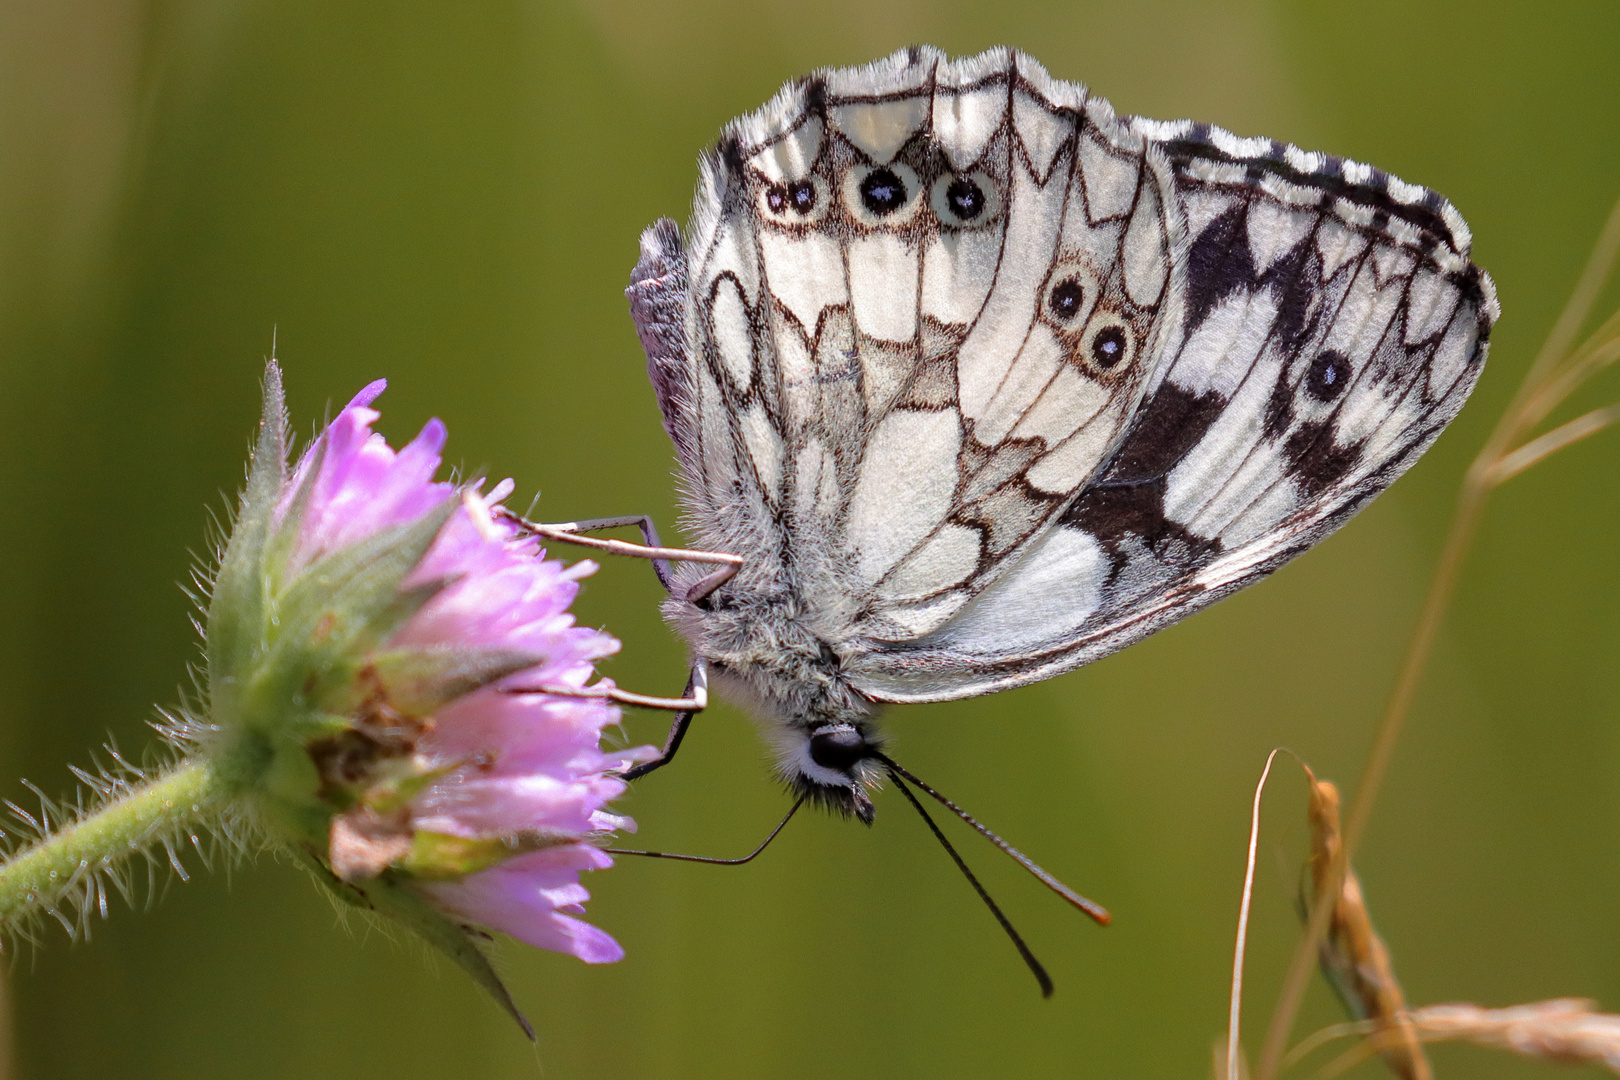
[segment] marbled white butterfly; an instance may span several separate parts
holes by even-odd
[[[678,452],[689,533],[723,568],[659,565],[672,596],[664,610],[694,650],[693,682],[662,759],[671,756],[711,677],[767,721],[782,775],[797,792],[870,822],[869,786],[899,768],[882,753],[873,718],[884,703],[956,700],[1049,678],[1111,653],[1264,577],[1336,529],[1409,467],[1460,409],[1480,373],[1498,307],[1490,277],[1470,262],[1468,227],[1446,199],[1366,165],[1202,124],[1118,117],[1108,103],[1007,48],[960,61],[917,47],[864,67],[824,71],[790,83],[763,109],[733,121],[706,156],[689,230],[663,219],[646,231],[628,292],[666,428]]]

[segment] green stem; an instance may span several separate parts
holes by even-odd
[[[144,852],[149,846],[185,826],[219,815],[231,793],[216,769],[204,762],[183,762],[146,783],[130,788],[94,811],[62,827],[11,856],[0,867],[0,929],[39,911],[52,911],[56,902],[92,877],[112,868],[123,857]]]

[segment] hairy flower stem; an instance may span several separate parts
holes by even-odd
[[[186,762],[118,795],[95,810],[65,824],[0,863],[0,930],[7,930],[33,914],[54,912],[56,902],[91,876],[102,873],[127,856],[140,854],[167,836],[217,817],[235,791],[216,767],[204,762]]]

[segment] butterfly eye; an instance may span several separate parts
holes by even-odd
[[[759,211],[768,222],[783,225],[800,225],[813,224],[822,217],[826,206],[826,184],[818,178],[811,177],[787,182],[766,184],[759,195]]]
[[[899,225],[913,218],[920,201],[921,184],[915,172],[902,163],[877,167],[857,166],[850,171],[845,183],[845,199],[851,213],[862,225],[887,228]]]
[[[964,220],[972,220],[978,217],[983,211],[986,201],[984,192],[974,180],[955,177],[948,183],[945,193],[946,202],[955,215]]]
[[[846,725],[820,729],[810,739],[809,753],[812,760],[821,767],[846,773],[867,756],[868,748],[865,738],[854,728]]]
[[[931,202],[936,215],[943,225],[954,228],[969,228],[987,225],[996,219],[1000,206],[995,183],[986,173],[979,171],[968,175],[944,173],[934,183]]]
[[[1133,355],[1135,346],[1134,334],[1129,325],[1117,316],[1110,313],[1095,317],[1081,341],[1081,352],[1087,362],[1101,372],[1110,373],[1127,366]]]
[[[1040,315],[1073,349],[1075,340],[1083,331],[1100,295],[1096,277],[1084,261],[1074,257],[1062,257],[1058,261],[1049,273],[1039,295]]]

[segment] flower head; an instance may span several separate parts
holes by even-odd
[[[576,626],[568,608],[593,564],[553,562],[495,510],[510,484],[489,493],[436,481],[446,428],[435,419],[397,453],[372,429],[381,380],[361,391],[287,472],[278,371],[267,376],[266,415],[235,532],[228,544],[209,606],[207,631],[209,728],[204,741],[217,760],[237,763],[238,781],[269,828],[310,859],[340,896],[406,920],[472,970],[482,959],[455,927],[471,923],[595,963],[617,960],[623,953],[610,936],[576,918],[587,895],[579,872],[612,864],[592,839],[634,824],[603,809],[625,787],[615,772],[651,751],[605,752],[602,730],[618,721],[618,709],[603,700],[511,691],[521,686],[585,687],[596,662],[619,647],[606,633]]]

